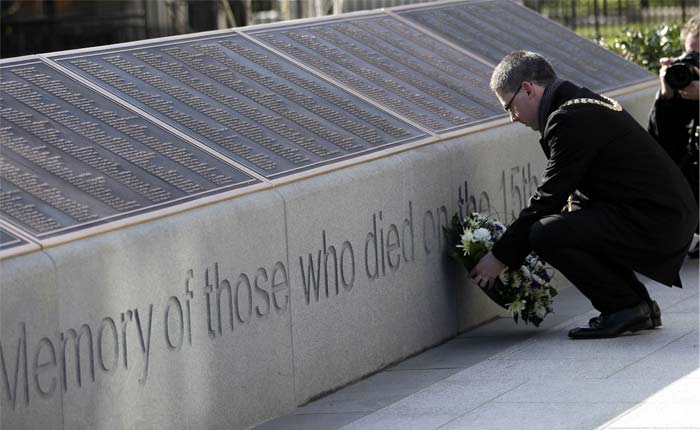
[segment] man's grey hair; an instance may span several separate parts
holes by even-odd
[[[503,58],[494,70],[491,77],[490,86],[493,91],[497,91],[512,92],[516,91],[523,81],[527,81],[535,83],[541,86],[545,86],[556,79],[556,74],[550,63],[542,56],[534,52],[519,50],[510,53]]]

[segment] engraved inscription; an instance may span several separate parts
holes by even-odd
[[[490,195],[486,190],[474,193],[470,186],[469,181],[465,180],[458,188],[458,201],[459,215],[463,218],[473,212],[492,214],[496,215],[502,222],[507,224],[517,218],[521,210],[527,207],[529,200],[536,192],[539,185],[539,178],[532,173],[531,164],[520,166],[513,166],[509,169],[501,172],[498,192]],[[502,202],[502,211],[497,208]],[[498,197],[493,198],[497,193]]]
[[[190,145],[39,62],[21,62],[2,67],[0,81],[0,147],[2,151],[0,158],[0,208],[3,218],[40,237],[52,235],[106,222],[127,215],[140,213],[217,191],[234,188],[256,181],[246,174]]]
[[[253,42],[237,35],[193,38],[189,41],[153,46],[146,44],[135,49],[99,53],[77,58],[57,58],[60,63],[210,146],[267,177],[272,178],[424,137],[424,133],[357,97],[334,86]]]
[[[291,26],[273,30],[252,31],[251,35],[267,44],[370,97],[433,131],[442,131],[502,115],[502,110],[488,88],[490,68],[473,60],[467,61],[465,55],[390,17],[359,18],[308,26]]]
[[[131,378],[141,384],[148,384],[152,356],[160,358],[202,346],[228,336],[260,333],[267,324],[286,324],[293,294],[302,306],[316,308],[331,300],[339,301],[380,288],[393,288],[394,282],[386,282],[417,263],[437,264],[447,244],[443,231],[450,223],[447,205],[438,203],[432,207],[418,207],[409,199],[398,212],[379,207],[363,222],[364,228],[354,237],[340,237],[330,224],[315,232],[319,240],[316,248],[290,259],[295,264],[289,268],[280,260],[249,270],[235,271],[231,262],[211,261],[202,266],[184,269],[175,293],[165,294],[160,302],[143,304],[98,318],[87,320],[76,319],[76,324],[51,335],[29,332],[25,321],[18,321],[13,333],[8,330],[0,341],[0,390],[11,411],[31,407],[37,400],[53,398],[60,392],[75,391],[99,379],[104,383],[112,377]],[[537,188],[538,178],[532,175],[528,163],[502,170],[499,190],[474,190],[474,185],[465,180],[458,188],[458,204],[460,216],[475,211],[510,215],[502,221],[512,220]]]
[[[159,303],[152,303],[124,310],[116,314],[80,323],[48,336],[30,332],[25,321],[18,321],[15,334],[0,339],[0,396],[8,405],[8,412],[30,407],[39,400],[45,400],[69,391],[76,391],[99,379],[106,380],[113,376],[126,377],[131,376],[144,386],[148,381],[152,352],[159,349],[174,354],[193,347],[193,338],[214,339],[239,330],[275,321],[282,321],[290,306],[290,286],[286,267],[280,260],[268,267],[259,267],[255,272],[238,274],[235,283],[227,281],[226,268],[215,262],[210,268],[185,270],[184,292],[171,296]],[[207,322],[195,327],[207,327],[207,334],[193,330],[195,317]]]
[[[495,64],[508,53],[517,48],[539,52],[551,61],[560,76],[597,91],[614,88],[649,79],[652,77],[647,71],[598,46],[590,41],[547,19],[511,1],[496,0],[487,2],[465,2],[446,5],[397,11],[399,15],[413,21],[446,39],[466,49]]]

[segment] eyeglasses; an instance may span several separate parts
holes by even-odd
[[[513,102],[515,98],[521,89],[522,87],[522,82],[518,87],[518,88],[509,101],[504,107],[505,111],[510,112],[510,109]]]

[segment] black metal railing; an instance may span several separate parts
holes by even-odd
[[[0,58],[44,52],[115,43],[176,34],[216,29],[219,24],[218,16],[226,2],[222,0],[97,0],[79,2],[63,2],[52,0],[35,3],[43,6],[26,14],[17,13],[33,3],[16,0],[0,0]],[[513,0],[591,39],[614,37],[627,28],[638,29],[665,23],[683,23],[690,17],[698,13],[698,0]],[[279,10],[281,3],[275,0],[252,0],[251,17],[245,14],[249,0],[228,0],[228,9],[234,13],[237,26],[292,18],[311,17],[314,13],[327,14],[338,12],[334,7],[339,7],[342,12],[358,11],[420,3],[429,3],[433,0],[344,0],[336,3],[331,0],[317,0],[319,7],[311,7],[311,2],[293,2],[295,13],[284,15]],[[163,22],[150,19],[148,10],[161,10],[173,24],[164,26]],[[185,22],[179,23],[175,9],[178,4],[189,11]],[[71,7],[71,15],[61,15],[57,7],[61,2]]]
[[[684,23],[692,16],[698,13],[698,0],[523,0],[525,5],[543,15],[566,26],[582,35],[595,39],[614,36],[620,33],[626,28],[643,28],[661,24]]]

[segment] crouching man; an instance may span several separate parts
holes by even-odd
[[[698,224],[698,211],[693,194],[686,180],[670,158],[654,140],[617,102],[558,78],[548,60],[533,52],[515,51],[503,58],[492,74],[491,87],[514,122],[519,122],[541,133],[541,146],[548,160],[542,183],[525,208],[487,255],[485,255],[470,274],[480,286],[492,284],[505,267],[517,268],[532,250],[558,270],[589,299],[601,315],[591,319],[588,326],[572,329],[568,335],[575,339],[608,338],[661,325],[660,310],[634,272],[643,274],[663,284],[681,286],[678,273]],[[571,195],[584,196],[586,203],[572,211]]]

